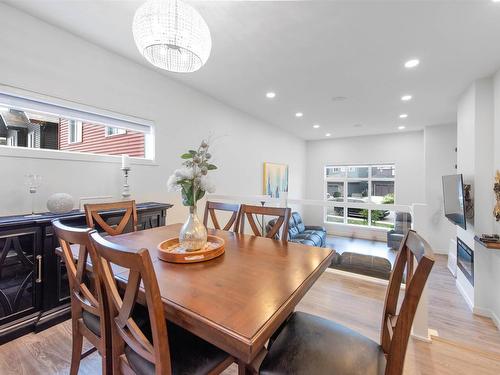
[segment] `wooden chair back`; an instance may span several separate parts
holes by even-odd
[[[128,373],[132,372],[124,353],[124,344],[128,345],[136,354],[154,364],[156,369],[156,374],[171,374],[170,353],[167,332],[167,327],[158,284],[149,253],[147,249],[134,250],[109,242],[101,236],[94,230],[90,235],[91,240],[100,258],[101,277],[108,296],[110,309],[114,373]],[[153,342],[148,339],[132,316],[141,283],[141,279],[144,288]],[[119,291],[113,271],[112,265],[117,265],[128,270],[129,274],[124,293]]]
[[[72,307],[72,317],[73,321],[81,319],[83,310],[84,310],[100,318],[100,338],[82,324],[78,327],[85,327],[79,328],[84,336],[103,354],[106,344],[109,339],[109,331],[106,294],[99,277],[99,259],[95,250],[90,241],[89,236],[91,229],[74,228],[62,224],[58,219],[52,222],[55,234],[58,238],[66,266],[69,283]],[[76,263],[71,249],[71,245],[79,247],[78,252],[78,259]],[[92,266],[92,272],[88,271],[88,264],[89,256]],[[86,280],[92,280],[92,286],[87,285]]]
[[[282,228],[281,240],[285,242],[288,240],[288,229],[291,212],[291,208],[256,206],[243,204],[240,208],[237,221],[237,232],[244,233],[245,220],[248,220],[253,233],[257,236],[265,237],[274,239]],[[263,232],[267,226],[264,222],[260,224],[261,228],[256,224],[256,219],[259,215],[262,219],[265,216],[272,216],[276,218],[274,225],[264,234]]]
[[[215,229],[229,231],[234,224],[234,230],[236,230],[237,218],[240,207],[240,204],[233,204],[217,202],[207,201],[205,206],[205,210],[203,224],[207,227],[209,216],[210,217]],[[217,218],[216,211],[232,212],[231,216],[223,228],[221,228]]]
[[[411,229],[405,236],[396,259],[394,269],[391,275],[386,295],[382,321],[381,338],[382,348],[387,358],[386,375],[401,375],[403,371],[404,361],[408,342],[413,322],[419,301],[434,263],[434,255],[428,243]],[[398,312],[398,300],[404,275],[406,279],[404,297]]]
[[[135,200],[124,201],[108,203],[86,204],[84,206],[87,224],[88,227],[94,229],[97,224],[108,234],[113,236],[121,234],[129,227],[133,231],[137,230],[138,219]],[[116,226],[109,225],[102,216],[102,211],[115,211],[123,210],[124,214],[119,222]]]

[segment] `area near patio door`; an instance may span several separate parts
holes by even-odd
[[[395,164],[385,164],[383,165],[354,165],[340,166],[330,165],[325,167],[324,180],[325,200],[332,202],[338,202],[338,206],[325,208],[325,222],[384,228],[394,228],[394,212],[382,209],[373,209],[362,207],[366,204],[395,204],[394,190],[395,182]]]

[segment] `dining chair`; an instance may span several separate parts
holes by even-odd
[[[58,238],[67,270],[70,289],[71,301],[72,333],[72,350],[70,374],[77,375],[79,368],[80,360],[97,350],[102,358],[102,374],[112,374],[112,365],[111,338],[109,328],[109,318],[107,314],[105,291],[100,281],[99,277],[95,277],[99,263],[97,255],[90,242],[89,235],[91,229],[74,228],[62,224],[58,219],[52,222],[55,234]],[[82,354],[83,338],[84,336],[94,347]],[[75,264],[71,249],[71,245],[78,246],[78,260]],[[88,271],[87,264],[89,257],[92,264],[92,272]],[[88,285],[92,279],[92,286]]]
[[[108,235],[116,236],[123,233],[126,231],[136,231],[137,229],[138,219],[135,200],[124,201],[108,203],[86,204],[84,206],[87,225],[90,228],[95,229],[97,223]],[[109,212],[110,211],[123,211],[124,213],[117,225],[109,225],[102,216],[103,211]]]
[[[235,204],[223,203],[219,202],[207,201],[205,206],[205,210],[203,223],[205,227],[207,227],[209,216],[213,224],[215,229],[229,231],[234,223],[234,230],[236,230],[237,218],[240,207],[240,204]],[[217,218],[216,211],[220,211],[231,212],[232,214],[225,226],[222,229]]]
[[[109,299],[108,303],[111,326],[114,374],[154,374],[158,375],[173,374],[219,374],[235,360],[228,354],[182,328],[165,320],[160,291],[151,259],[147,249],[130,249],[110,242],[94,231],[89,236],[100,258],[100,274]],[[146,305],[145,316],[141,319],[131,314],[135,310],[136,300],[142,284]],[[128,270],[128,278],[121,293],[111,266],[116,265]]]
[[[243,204],[240,208],[237,221],[237,232],[244,233],[245,220],[248,220],[253,233],[257,236],[265,237],[274,239],[278,235],[281,228],[283,229],[280,237],[282,241],[286,242],[288,239],[288,228],[291,212],[291,208],[256,206]],[[266,226],[263,222],[258,226],[256,222],[256,217],[261,216],[261,221],[264,221],[264,216],[272,216],[276,218],[269,230],[265,231]]]
[[[284,374],[327,374],[350,375],[402,375],[405,356],[411,329],[419,301],[434,263],[434,256],[429,244],[411,229],[406,235],[400,251],[397,256],[394,269],[391,275],[386,295],[382,319],[381,340],[380,344],[344,326],[332,321],[302,312],[294,312],[278,331],[269,347],[269,351],[260,367],[259,373],[267,375]],[[398,310],[399,295],[404,273],[406,279],[404,297]]]

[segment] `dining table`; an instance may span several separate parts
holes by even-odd
[[[227,231],[208,229],[208,234],[224,239],[225,252],[221,256],[204,262],[181,264],[165,262],[158,258],[158,245],[167,239],[178,237],[182,224],[174,224],[115,236],[107,239],[134,251],[145,248],[149,251],[158,283],[166,319],[184,328],[230,354],[237,360],[240,374],[256,372],[253,363],[265,354],[265,345],[274,333],[286,320],[306,293],[330,264],[334,250]],[[114,273],[118,284],[127,284],[128,273],[125,269],[115,268]],[[138,303],[146,303],[141,289],[138,298]],[[77,259],[78,253],[75,247],[72,254]]]

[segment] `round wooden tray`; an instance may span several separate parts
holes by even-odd
[[[207,261],[215,258],[221,255],[225,252],[224,246],[225,242],[222,238],[216,236],[208,235],[207,244],[203,249],[189,252],[180,246],[178,237],[169,239],[162,242],[157,246],[159,251],[158,255],[159,259],[167,262],[176,263],[191,263]]]

